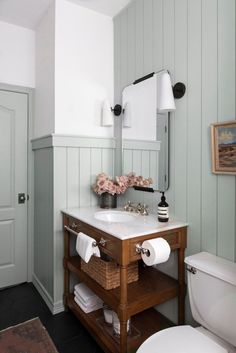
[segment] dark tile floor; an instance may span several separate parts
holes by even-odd
[[[59,353],[103,353],[101,349],[86,330],[74,316],[71,312],[64,312],[53,316],[45,303],[35,288],[32,283],[26,283],[0,291],[0,330],[7,328],[33,318],[39,317],[42,323],[46,328],[49,334],[57,348]]]

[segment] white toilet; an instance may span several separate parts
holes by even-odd
[[[205,252],[203,252],[188,257],[184,260],[187,265],[188,289],[192,314],[197,323],[202,326],[195,328],[187,325],[170,328],[160,331],[148,338],[138,349],[137,353],[236,353],[236,263],[231,262]]]

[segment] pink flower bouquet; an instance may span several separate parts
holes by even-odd
[[[136,176],[135,173],[130,173],[126,176],[127,175],[120,176],[115,178],[115,180],[111,179],[107,174],[103,173],[102,173],[97,176],[97,178],[95,183],[93,186],[93,191],[99,195],[100,195],[107,192],[108,193],[112,195],[119,194],[123,194],[127,189],[127,188],[135,186],[150,186],[153,182],[151,178],[145,178],[141,176]]]

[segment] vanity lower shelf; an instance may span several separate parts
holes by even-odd
[[[89,314],[84,313],[76,303],[75,303],[73,294],[70,294],[67,299],[67,304],[70,309],[93,336],[106,353],[119,353],[120,349],[119,340],[113,336],[111,327],[103,323],[103,315],[102,310],[95,311]],[[127,345],[128,349],[128,353],[132,353],[149,337],[156,332],[169,327],[173,326],[174,324],[157,311],[153,309],[147,309],[131,318],[131,334],[132,335],[128,336],[128,341]]]
[[[139,280],[128,285],[127,296],[127,316],[129,317],[141,312],[142,311],[173,298],[177,297],[179,292],[178,281],[152,267],[144,268],[139,268]],[[114,310],[117,311],[120,301],[120,287],[112,290],[106,290],[102,287],[84,272],[81,269],[80,257],[74,256],[64,260],[64,267],[78,276],[81,281],[86,283],[100,298]]]

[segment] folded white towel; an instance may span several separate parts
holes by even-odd
[[[97,295],[84,283],[79,283],[74,286],[74,290],[86,301],[87,301],[92,298],[97,297]]]
[[[99,246],[94,246],[94,243],[96,243],[95,239],[92,238],[85,234],[81,232],[80,232],[77,237],[76,244],[76,250],[82,259],[83,259],[87,264],[92,256],[93,255],[99,257],[100,257],[100,251],[98,247]]]
[[[103,301],[99,298],[95,299],[97,300],[91,303],[86,303],[82,300],[80,299],[82,298],[78,297],[79,296],[75,294],[75,298],[86,308],[88,309],[91,308],[99,306],[103,304]]]
[[[101,307],[102,309],[103,304],[102,302],[96,305],[90,306],[88,307],[84,306],[84,305],[75,295],[74,299],[77,304],[85,313],[89,313],[100,309]]]
[[[101,302],[101,300],[91,289],[87,287],[85,283],[79,283],[74,286],[74,294],[81,300],[84,305],[93,305]]]
[[[99,304],[100,302],[101,304],[101,299],[99,297],[95,296],[92,298],[91,298],[88,300],[87,301],[82,298],[78,292],[74,291],[75,298],[76,297],[81,301],[83,305],[87,307]]]

